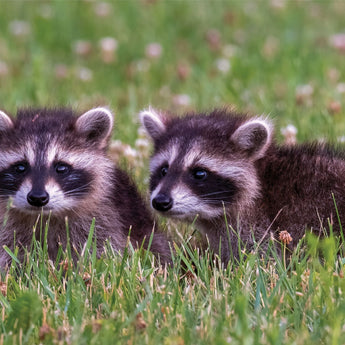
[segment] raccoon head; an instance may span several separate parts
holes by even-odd
[[[201,219],[212,219],[216,217],[223,216],[225,211],[236,213],[251,206],[260,191],[260,187],[255,167],[255,162],[264,156],[271,142],[272,134],[272,127],[270,122],[262,117],[250,118],[221,110],[214,111],[208,115],[199,115],[191,114],[181,118],[167,116],[152,109],[140,112],[141,121],[154,143],[154,151],[150,165],[151,174],[150,179],[151,201],[152,207],[165,215],[187,220],[193,220],[197,216]]]
[[[95,108],[76,118],[70,109],[26,109],[18,111],[17,118],[12,118],[0,111],[0,203],[0,208],[11,199],[11,207],[25,214],[47,213],[58,214],[62,212],[71,211],[76,213],[81,202],[93,202],[92,192],[97,185],[101,184],[98,170],[104,170],[109,164],[105,156],[105,151],[112,131],[113,117],[110,111],[104,108]]]

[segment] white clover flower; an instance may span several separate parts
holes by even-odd
[[[92,50],[92,45],[90,41],[82,40],[78,40],[73,43],[73,49],[74,53],[80,56],[86,56],[90,54]]]
[[[58,64],[54,67],[55,77],[58,79],[66,79],[68,76],[68,69],[66,65],[62,64]]]
[[[140,59],[134,62],[134,67],[137,72],[145,72],[149,70],[150,66],[150,64],[148,60],[144,59]]]
[[[313,87],[309,84],[305,84],[307,85],[301,85],[297,86],[296,90],[296,94],[307,97],[312,95],[314,91]]]
[[[31,31],[31,28],[29,23],[25,21],[17,20],[15,20],[9,23],[9,29],[11,33],[15,36],[20,37],[24,37],[29,35]]]
[[[9,70],[8,66],[5,62],[1,61],[0,62],[0,77],[3,77],[8,75],[9,74]]]
[[[139,156],[138,152],[130,146],[128,145],[127,144],[123,151],[123,154],[127,161],[134,164],[136,160]]]
[[[138,135],[138,137],[143,139],[147,139],[148,137],[146,129],[142,126],[140,126],[137,131]]]
[[[40,7],[40,11],[39,13],[41,17],[45,19],[49,19],[52,18],[53,14],[53,12],[52,8],[49,4],[45,4]]]
[[[101,55],[102,59],[105,63],[109,63],[115,60],[115,53],[117,49],[118,45],[118,41],[114,38],[110,37],[104,37],[106,38],[102,38],[99,42],[99,44],[101,51]]]
[[[276,37],[272,36],[268,36],[265,41],[261,51],[264,57],[269,58],[273,58],[277,53],[279,49],[279,45],[280,43],[278,39]]]
[[[213,50],[217,50],[220,48],[221,44],[221,36],[220,32],[216,29],[211,29],[206,32],[206,39],[210,48]]]
[[[230,61],[228,59],[224,58],[219,58],[221,59],[217,59],[215,63],[216,65],[216,67],[221,73],[226,74],[230,71],[231,67]]]
[[[236,55],[237,51],[238,51],[238,47],[234,45],[230,44],[226,44],[222,49],[222,55],[226,58],[230,58]]]
[[[107,51],[113,51],[117,50],[118,44],[117,40],[115,38],[111,37],[105,37],[101,39],[99,43],[102,50]]]
[[[340,34],[335,34],[330,37],[329,40],[330,45],[334,48],[342,52],[345,52],[345,33],[338,33]]]
[[[284,9],[286,6],[286,0],[271,0],[270,3],[271,7],[278,9]]]
[[[336,87],[337,92],[341,94],[345,93],[345,83],[343,82],[339,83],[338,83]]]
[[[173,101],[174,105],[181,106],[189,106],[191,103],[191,97],[189,95],[185,94],[178,94],[173,97]]]
[[[162,44],[156,43],[151,43],[147,45],[145,51],[146,57],[150,59],[158,59],[162,54],[163,49],[161,45]]]
[[[112,10],[112,7],[110,3],[106,2],[100,2],[95,5],[94,10],[95,14],[99,17],[106,17],[110,15]]]
[[[111,149],[109,150],[114,150],[119,151],[123,149],[123,143],[119,140],[112,140],[109,147]]]
[[[89,69],[85,67],[79,67],[76,72],[76,76],[82,81],[87,82],[92,80],[93,76],[93,72]]]
[[[306,103],[307,105],[311,105],[312,101],[312,96],[314,92],[314,88],[310,84],[306,84],[304,85],[300,85],[296,87],[296,94],[295,92],[296,101],[298,104],[302,104]]]
[[[135,142],[135,147],[140,151],[145,151],[150,147],[150,143],[149,140],[142,138],[138,138]]]
[[[284,139],[284,143],[288,145],[292,145],[296,144],[297,140],[296,138],[297,132],[298,132],[296,127],[294,125],[290,124],[283,128],[281,128],[281,134],[283,135]]]

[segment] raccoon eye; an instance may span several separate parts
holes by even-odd
[[[27,168],[27,165],[24,163],[19,163],[15,165],[14,168],[17,173],[21,174],[25,172],[26,172]]]
[[[68,173],[70,169],[69,165],[68,165],[64,163],[57,163],[55,166],[55,171],[59,174],[64,174]]]
[[[166,165],[162,167],[160,172],[162,177],[163,177],[167,174],[169,166],[167,165]]]
[[[207,171],[203,169],[194,169],[192,173],[193,178],[198,180],[202,180],[206,179],[207,175],[208,175]]]

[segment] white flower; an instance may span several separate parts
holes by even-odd
[[[145,59],[141,59],[134,62],[134,67],[137,72],[144,72],[148,71],[150,67],[150,62]]]
[[[129,146],[126,146],[123,152],[123,154],[128,160],[132,160],[138,157],[138,152],[134,149],[128,145]]]
[[[85,82],[92,80],[93,76],[93,72],[89,69],[84,67],[79,67],[76,72],[77,77],[82,81],[86,81]]]
[[[159,58],[162,54],[163,49],[162,48],[161,44],[157,43],[151,43],[147,45],[145,50],[146,56],[146,57],[151,59],[155,59]]]
[[[40,13],[41,17],[45,19],[49,19],[52,18],[53,14],[52,8],[49,4],[45,4],[43,5],[42,5],[40,9]]]
[[[99,44],[100,44],[101,49],[105,51],[114,51],[117,49],[118,45],[118,44],[117,40],[111,37],[105,37],[101,39]]]
[[[271,5],[273,8],[280,9],[284,9],[286,5],[286,0],[271,0]]]
[[[290,124],[283,128],[281,128],[281,133],[284,137],[284,143],[289,145],[293,145],[296,144],[296,139],[297,129],[294,125]]]
[[[345,33],[341,33],[333,35],[332,35],[329,40],[331,46],[336,49],[342,52],[345,51]]]
[[[66,65],[62,64],[57,64],[54,69],[55,73],[55,77],[58,79],[66,79],[68,76],[68,70]]]
[[[229,58],[233,57],[237,53],[238,47],[234,45],[230,44],[226,44],[222,49],[222,53],[225,58]]]
[[[221,72],[224,74],[228,73],[230,71],[231,65],[229,60],[225,58],[221,58],[216,60],[216,68]]]
[[[312,103],[312,96],[314,92],[314,88],[309,84],[304,84],[306,85],[300,85],[296,87],[296,100],[298,104],[304,104],[311,105]]]
[[[112,7],[110,3],[104,2],[99,2],[101,3],[97,3],[94,8],[95,14],[100,17],[104,17],[109,16],[112,10]]]
[[[92,47],[91,42],[84,40],[79,40],[75,42],[74,41],[73,48],[74,52],[78,55],[82,56],[86,56],[90,54],[92,49]]]
[[[147,139],[148,135],[147,137],[147,132],[145,128],[141,126],[138,129],[137,133],[138,133],[139,138],[146,139]]]
[[[313,87],[309,84],[305,84],[307,85],[303,85],[297,86],[296,90],[296,94],[307,97],[312,95],[314,91]]]
[[[341,82],[343,83],[338,83],[336,87],[337,92],[342,94],[345,93],[345,83]]]
[[[1,61],[0,62],[0,77],[7,76],[9,72],[9,70],[8,66],[5,62]]]
[[[217,50],[220,48],[221,42],[221,36],[220,32],[216,29],[211,29],[207,31],[206,35],[206,39],[208,43],[210,48],[213,50]]]
[[[173,97],[173,103],[178,106],[189,106],[191,103],[191,99],[189,95],[185,94],[178,94]]]
[[[101,53],[102,59],[104,62],[108,63],[112,62],[115,58],[115,51],[117,50],[118,44],[117,40],[111,37],[105,37],[100,40],[99,43],[101,49]]]
[[[146,151],[150,146],[150,142],[146,139],[140,138],[135,141],[135,147],[140,151]]]
[[[15,21],[10,22],[9,27],[11,33],[15,36],[19,37],[23,37],[29,35],[31,31],[30,25],[28,22],[19,20],[15,20]]]
[[[297,133],[297,129],[294,125],[290,124],[289,125],[285,126],[287,127],[281,128],[281,132],[284,136],[287,135],[296,135]]]

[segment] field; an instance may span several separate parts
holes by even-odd
[[[180,114],[189,111],[205,111],[218,107],[231,105],[244,112],[267,114],[274,119],[278,141],[283,142],[315,140],[345,141],[345,1],[287,1],[283,0],[243,1],[169,1],[149,0],[101,2],[95,1],[0,1],[0,7],[0,109],[15,114],[18,107],[35,106],[70,106],[81,111],[100,105],[107,105],[117,114],[111,151],[115,159],[132,174],[142,192],[147,193],[149,148],[139,127],[138,112],[149,105]],[[345,344],[345,282],[344,275],[345,253],[342,242],[332,236],[320,240],[309,235],[301,242],[289,261],[276,256],[273,250],[265,259],[254,252],[225,268],[207,252],[200,253],[188,244],[194,227],[162,220],[161,225],[175,241],[177,252],[172,268],[157,267],[150,253],[129,249],[120,255],[108,248],[102,259],[97,259],[86,250],[77,267],[68,265],[69,250],[61,264],[49,262],[45,248],[34,242],[31,253],[23,265],[14,260],[9,272],[0,272],[0,344],[162,344],[166,345],[203,344]],[[94,245],[90,240],[87,250]]]

